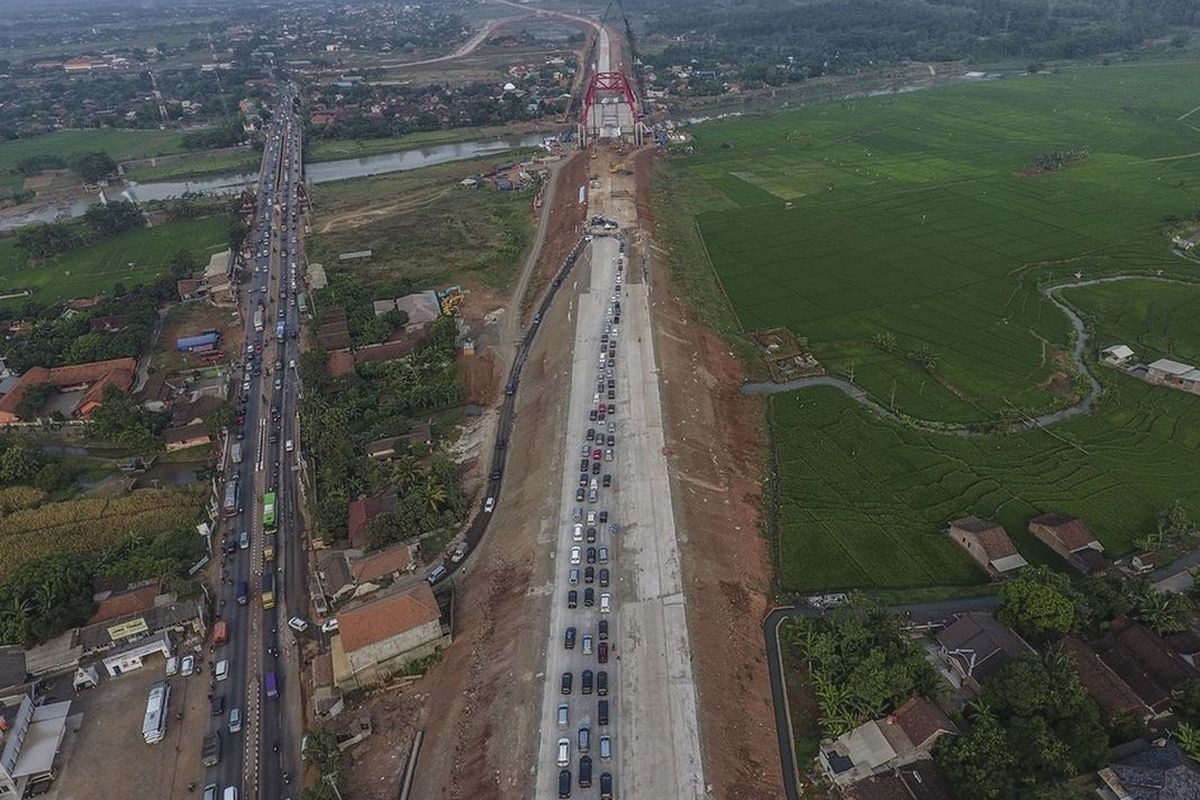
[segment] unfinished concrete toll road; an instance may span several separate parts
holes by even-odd
[[[561,737],[571,739],[572,797],[599,797],[599,773],[612,772],[615,796],[689,800],[706,796],[696,711],[696,697],[665,448],[657,369],[651,336],[648,286],[626,266],[627,284],[615,287],[620,239],[597,236],[587,250],[591,269],[578,272],[573,355],[558,522],[551,535],[554,563],[540,739],[536,754],[536,797],[558,798],[557,743]],[[577,503],[578,465],[587,427],[607,428],[588,419],[594,406],[601,336],[615,295],[621,303],[615,362],[615,441],[613,462],[604,461],[604,471],[613,474],[613,488],[601,490],[596,504]],[[612,613],[602,616],[596,607],[568,608],[567,595],[573,589],[581,599],[588,585],[581,579],[571,584],[570,569],[586,570],[588,563],[572,564],[571,548],[587,544],[574,541],[575,507],[607,511],[620,533],[608,534],[602,525],[596,544],[610,549],[609,567],[612,587],[594,589],[612,595]],[[608,616],[610,661],[602,666],[595,656],[564,647],[564,630],[575,626],[578,638],[595,636],[600,619]],[[579,788],[578,730],[585,726],[591,730],[592,787]],[[582,670],[608,670],[610,691],[606,698],[581,693]],[[628,203],[608,203],[593,195],[591,208],[630,218]],[[603,735],[612,737],[613,759],[600,761],[594,744]],[[598,724],[598,700],[609,701],[609,725]],[[574,686],[568,696],[560,692],[561,675],[572,672]],[[567,704],[570,718],[565,728],[558,725],[558,707]]]

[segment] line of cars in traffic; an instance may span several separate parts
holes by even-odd
[[[580,695],[597,697],[595,715],[582,713],[573,734],[560,736],[555,744],[555,763],[558,768],[558,798],[570,798],[574,788],[589,789],[593,786],[594,758],[601,763],[598,779],[600,800],[613,800],[613,773],[606,767],[613,759],[613,743],[610,728],[610,688],[609,661],[615,656],[616,644],[611,617],[613,606],[610,567],[610,542],[619,529],[601,502],[601,491],[613,488],[612,466],[617,440],[615,371],[621,314],[620,296],[624,279],[624,242],[617,257],[615,287],[607,305],[598,354],[595,388],[580,449],[579,478],[569,532],[567,610],[572,611],[577,624],[567,626],[563,633],[563,648],[578,655],[583,667],[577,676]],[[556,722],[565,734],[572,728],[571,703],[563,702],[557,707]],[[574,694],[576,685],[575,671],[565,671],[560,678],[560,693],[565,698]]]

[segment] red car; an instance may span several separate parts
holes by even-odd
[[[596,461],[601,460],[602,454],[601,449],[595,449],[592,453],[592,459]]]
[[[605,665],[608,661],[608,654],[609,646],[607,642],[600,642],[597,647],[597,652],[598,662]]]

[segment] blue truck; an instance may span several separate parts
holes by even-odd
[[[207,331],[194,336],[182,337],[177,340],[177,350],[180,352],[201,352],[211,350],[215,348],[219,342],[220,336],[218,332],[214,331]]]

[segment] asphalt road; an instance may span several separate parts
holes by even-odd
[[[295,648],[288,648],[289,670],[275,658],[288,645],[283,604],[304,609],[303,556],[293,470],[279,467],[282,458],[289,466],[294,454],[285,452],[284,441],[295,436],[295,409],[299,389],[295,370],[287,367],[298,355],[298,339],[275,337],[279,320],[291,331],[298,329],[299,318],[286,269],[299,257],[298,223],[292,219],[300,173],[300,122],[291,109],[294,87],[281,89],[280,109],[263,154],[254,224],[249,236],[256,254],[246,268],[253,270],[240,298],[248,345],[261,344],[261,352],[236,354],[245,367],[238,393],[245,402],[241,463],[226,465],[225,478],[238,480],[240,507],[221,524],[222,541],[248,533],[249,546],[228,555],[214,554],[222,559],[222,580],[216,591],[217,614],[229,624],[229,641],[210,656],[210,664],[228,659],[229,679],[212,685],[225,707],[213,716],[212,728],[222,735],[222,761],[206,770],[200,785],[237,786],[241,795],[276,799],[293,794],[283,781],[283,774],[299,775],[299,730],[296,717],[299,704]],[[263,494],[277,489],[277,555],[273,562],[264,560]],[[265,573],[275,574],[277,599],[274,608],[264,609],[261,595]],[[280,700],[267,699],[263,681],[271,671],[277,674]],[[229,732],[231,709],[238,708],[243,719],[241,732]],[[254,315],[261,301],[264,320],[262,333],[255,329]],[[240,585],[249,587],[248,604],[237,604]]]

